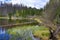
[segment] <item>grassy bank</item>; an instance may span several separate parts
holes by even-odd
[[[25,25],[27,26],[17,27],[10,29],[8,29],[8,33],[14,35],[18,36],[16,35],[20,36],[24,36],[26,34],[24,33],[28,34],[28,33],[32,31],[32,32],[34,36],[40,38],[44,38],[42,39],[47,38],[48,40],[49,34],[48,28],[47,28],[43,26],[39,26],[35,25],[37,26],[33,26],[27,25],[29,26]],[[26,35],[26,37],[27,36],[29,35]],[[14,40],[14,37],[13,38]]]

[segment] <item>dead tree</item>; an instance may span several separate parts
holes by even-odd
[[[50,0],[49,5],[46,7],[45,8],[43,14],[43,16],[41,17],[37,17],[37,16],[30,19],[36,20],[38,23],[43,25],[49,28],[50,34],[50,39],[54,40],[58,40],[57,36],[59,32],[60,28],[60,27],[56,25],[58,25],[56,22],[56,24],[53,22],[56,16],[57,7],[58,9],[60,6],[60,0]],[[41,23],[41,21],[42,21],[42,22]],[[59,25],[60,25],[60,24],[59,23]]]

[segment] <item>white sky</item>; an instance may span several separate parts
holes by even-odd
[[[0,1],[4,2],[4,1],[8,3],[17,4],[23,4],[29,7],[33,7],[38,8],[36,9],[43,8],[46,4],[46,3],[50,1],[48,0],[0,0]]]

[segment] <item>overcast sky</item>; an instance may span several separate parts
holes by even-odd
[[[9,3],[16,4],[23,4],[29,7],[33,7],[38,8],[36,9],[43,8],[46,4],[48,2],[50,1],[48,0],[0,0],[0,1]]]

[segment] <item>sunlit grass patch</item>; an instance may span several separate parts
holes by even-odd
[[[15,35],[17,38],[17,35],[23,37],[21,36],[25,36],[23,35],[28,36],[30,35],[29,32],[32,32],[34,36],[39,37],[40,38],[41,36],[41,38],[48,37],[49,37],[49,32],[48,28],[47,28],[43,26],[34,26],[28,25],[30,26],[25,25],[27,26],[23,26],[12,28],[13,29],[8,29],[8,33],[12,35]],[[26,34],[27,34],[28,35],[26,35]]]

